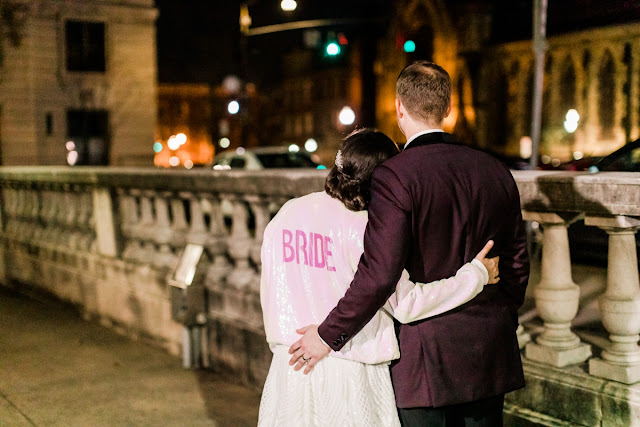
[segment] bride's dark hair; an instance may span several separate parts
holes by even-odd
[[[369,128],[362,128],[353,132],[344,139],[342,147],[338,154],[336,161],[325,181],[325,190],[330,196],[339,200],[349,209],[353,211],[367,210],[370,199],[370,183],[373,171],[377,165],[385,161],[399,152],[397,145],[383,133]]]

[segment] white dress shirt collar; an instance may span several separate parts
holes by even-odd
[[[420,136],[431,133],[440,132],[445,132],[441,129],[427,129],[414,134],[409,138],[405,144],[403,149],[406,149],[409,144],[415,139]]]

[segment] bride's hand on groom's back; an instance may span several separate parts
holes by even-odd
[[[487,270],[489,279],[487,284],[495,284],[500,280],[499,275],[499,270],[498,266],[499,262],[499,257],[486,258],[486,256],[493,246],[494,242],[490,239],[481,251],[476,255],[475,259],[479,260],[484,265]]]

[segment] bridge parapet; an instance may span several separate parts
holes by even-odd
[[[85,313],[132,335],[150,337],[174,352],[179,352],[182,340],[182,326],[171,319],[170,293],[168,283],[182,249],[188,243],[201,244],[205,249],[193,283],[206,288],[209,358],[239,372],[249,383],[261,384],[269,367],[270,353],[264,339],[259,297],[260,251],[263,231],[271,217],[286,200],[323,189],[326,172],[311,170],[251,172],[190,170],[186,171],[120,168],[0,167],[2,207],[0,218],[0,282],[27,284],[41,288],[80,306]],[[640,225],[640,173],[590,173],[513,171],[521,196],[524,219],[540,224],[542,249],[539,283],[531,283],[540,329],[519,328],[525,366],[533,373],[546,366],[548,370],[581,369],[589,381],[615,388],[616,397],[623,393],[632,417],[640,417],[640,398],[630,398],[640,382],[640,289],[635,235]],[[572,324],[580,308],[580,287],[573,282],[567,227],[580,218],[589,226],[607,230],[609,241],[607,286],[599,301],[600,324],[609,333],[602,345],[580,338]],[[606,411],[594,412],[592,417],[607,421]]]

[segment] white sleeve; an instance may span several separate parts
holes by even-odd
[[[404,270],[396,287],[396,291],[389,299],[383,308],[401,323],[407,323],[428,318],[443,313],[459,306],[469,301],[481,292],[488,281],[488,272],[481,262],[475,259],[460,268],[453,277],[428,283],[414,283],[410,281],[408,272]]]

